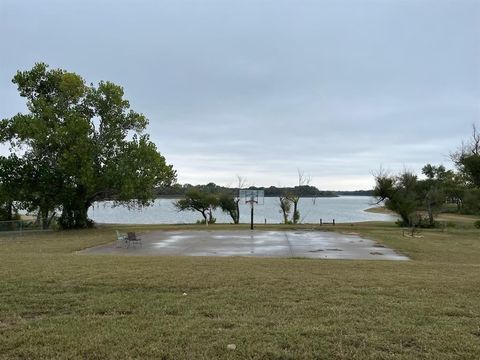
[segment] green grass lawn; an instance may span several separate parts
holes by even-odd
[[[75,358],[94,359],[144,358],[161,359],[433,359],[480,359],[480,230],[473,228],[473,220],[458,222],[455,228],[422,231],[417,238],[402,237],[402,230],[389,223],[367,223],[323,228],[343,232],[355,232],[394,248],[413,259],[407,262],[254,258],[173,257],[94,255],[77,255],[74,251],[115,240],[114,228],[24,235],[16,238],[9,235],[0,236],[0,358],[9,359]],[[136,230],[195,228],[186,226],[144,226]],[[228,225],[217,225],[208,229],[236,228]],[[227,350],[227,344],[236,344],[236,350]]]

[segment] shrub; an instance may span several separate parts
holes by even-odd
[[[472,214],[472,215],[480,213],[480,189],[469,189],[465,194],[463,202],[463,207],[462,212],[466,214]]]
[[[198,220],[197,219],[196,224],[204,224],[205,226],[206,221],[204,220]],[[216,222],[216,218],[211,218],[208,223],[211,224],[215,224]]]

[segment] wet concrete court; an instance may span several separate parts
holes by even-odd
[[[260,257],[299,257],[323,259],[352,259],[375,260],[409,260],[405,256],[397,254],[393,250],[371,240],[365,239],[353,234],[342,234],[331,232],[315,231],[169,231],[148,232],[141,235],[143,245],[127,248],[120,246],[116,242],[84,250],[79,253],[101,253],[131,255],[195,256],[237,256]]]

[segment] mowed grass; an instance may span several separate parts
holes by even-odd
[[[422,231],[418,238],[402,237],[402,230],[389,223],[370,223],[322,227],[328,230],[361,234],[409,256],[412,260],[406,262],[255,258],[171,257],[96,255],[78,255],[75,251],[116,240],[113,228],[0,237],[0,359],[40,359],[63,358],[109,359],[370,359],[480,359],[480,230],[473,228],[472,221],[460,222],[455,228]],[[139,231],[199,228],[183,226],[137,227]],[[210,229],[247,228],[222,225]],[[227,349],[228,344],[236,344],[236,350]]]

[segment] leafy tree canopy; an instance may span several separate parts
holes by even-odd
[[[46,64],[38,63],[30,70],[17,72],[13,79],[21,96],[26,99],[28,113],[16,115],[0,122],[1,142],[9,142],[13,153],[23,154],[18,159],[22,163],[23,177],[29,179],[21,185],[22,193],[16,195],[16,200],[31,208],[38,208],[44,219],[56,209],[61,211],[61,224],[67,228],[88,226],[87,209],[96,201],[109,199],[115,202],[135,206],[148,205],[154,197],[154,187],[169,185],[175,181],[176,173],[144,132],[148,122],[145,116],[130,109],[130,104],[124,97],[123,88],[110,82],[101,81],[97,86],[87,85],[79,75],[60,69],[49,69]]]
[[[215,194],[199,191],[193,190],[186,193],[185,199],[178,200],[175,204],[176,208],[180,211],[197,211],[201,213],[203,217],[206,224],[215,222],[212,213],[212,211],[219,205],[219,201]]]

